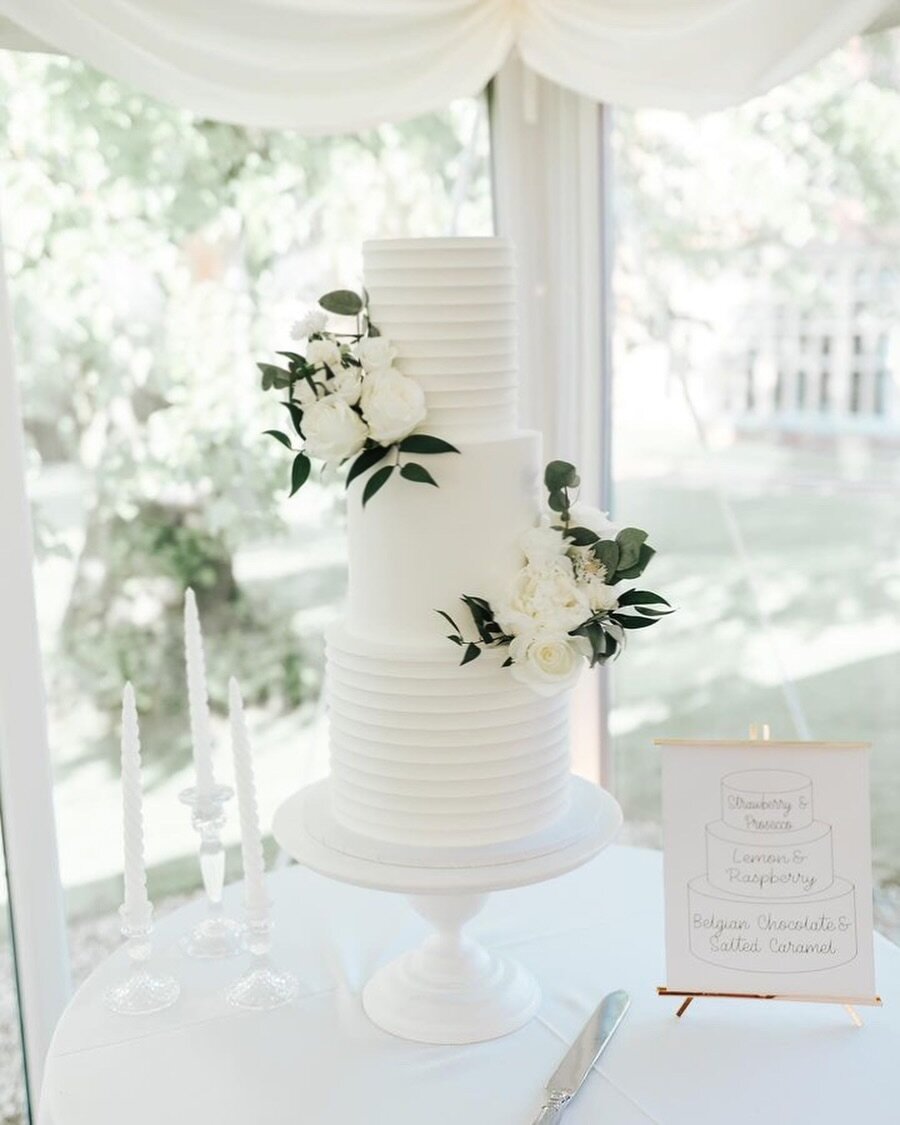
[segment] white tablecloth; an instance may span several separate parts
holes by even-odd
[[[877,1125],[900,1122],[900,949],[877,938],[878,983],[885,1009],[860,1009],[866,1026],[855,1029],[840,1006],[698,999],[682,1021],[674,1018],[675,1000],[655,996],[655,985],[664,982],[661,859],[656,852],[614,847],[580,870],[542,885],[496,894],[472,926],[481,940],[514,953],[540,979],[545,997],[539,1016],[519,1032],[498,1041],[462,1047],[423,1046],[396,1039],[371,1026],[360,1007],[359,990],[373,970],[420,939],[425,929],[401,897],[339,885],[299,867],[284,870],[271,879],[277,929],[275,956],[302,978],[300,999],[285,1009],[259,1014],[233,1011],[221,997],[242,962],[189,962],[177,951],[177,940],[197,915],[197,904],[160,920],[160,959],[183,979],[182,1001],[167,1012],[141,1018],[113,1016],[102,1007],[101,992],[125,966],[121,952],[102,965],[78,993],[60,1022],[47,1062],[39,1125],[391,1125],[529,1125],[540,1103],[543,1083],[603,993],[622,986],[632,994],[632,1007],[612,1044],[566,1115],[566,1125],[638,1125],[645,1122],[797,1125],[856,1122]]]

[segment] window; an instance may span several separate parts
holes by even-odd
[[[658,845],[658,757],[649,745],[654,736],[741,736],[751,722],[767,721],[784,737],[872,740],[874,845],[883,925],[900,930],[894,891],[900,878],[900,823],[897,819],[900,649],[900,509],[897,504],[900,427],[900,344],[896,314],[900,297],[900,196],[897,191],[900,114],[900,36],[895,32],[853,41],[798,78],[741,107],[695,119],[668,112],[618,112],[615,126],[616,276],[614,453],[617,510],[651,531],[660,551],[652,587],[669,593],[679,612],[615,669],[612,716],[618,790],[636,837]]]
[[[8,270],[26,422],[36,534],[36,583],[49,703],[60,850],[76,976],[83,976],[106,947],[116,942],[121,863],[118,770],[118,717],[123,681],[134,681],[141,713],[147,792],[145,812],[151,894],[187,894],[199,884],[195,837],[177,795],[192,779],[182,653],[181,603],[186,585],[196,589],[206,638],[211,695],[219,732],[219,772],[230,774],[225,709],[227,675],[241,679],[255,741],[263,818],[291,791],[327,768],[319,720],[323,626],[336,614],[345,586],[340,482],[321,482],[287,502],[288,462],[260,432],[278,421],[274,400],[260,392],[255,362],[290,344],[289,325],[322,291],[358,280],[360,243],[369,236],[491,233],[486,112],[481,99],[454,102],[445,112],[360,135],[316,139],[212,123],[134,93],[77,61],[0,53],[4,140],[0,166]],[[237,840],[236,816],[231,815],[227,840]]]

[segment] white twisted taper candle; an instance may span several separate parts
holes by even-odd
[[[122,706],[121,765],[123,804],[124,884],[123,917],[126,923],[137,929],[149,924],[152,908],[147,891],[144,856],[141,765],[138,718],[133,687],[129,681],[124,688]]]
[[[240,822],[245,906],[251,918],[262,919],[267,915],[268,903],[265,882],[265,864],[251,751],[244,714],[241,693],[236,679],[232,676],[229,681],[229,707],[235,782]]]
[[[201,629],[194,591],[189,587],[185,592],[184,611],[184,637],[189,709],[193,754],[195,766],[197,794],[200,800],[208,799],[215,784],[212,760],[212,743],[204,655]]]

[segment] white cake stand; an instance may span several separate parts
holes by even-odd
[[[409,895],[413,908],[436,930],[422,945],[378,970],[363,989],[363,1007],[373,1023],[396,1036],[429,1044],[463,1044],[498,1038],[523,1026],[537,1012],[541,994],[536,980],[515,960],[492,953],[462,933],[464,927],[482,908],[489,893],[548,880],[581,866],[613,841],[622,823],[621,807],[609,793],[582,779],[573,778],[569,811],[550,829],[513,843],[466,849],[412,848],[382,843],[346,830],[332,816],[329,780],[316,783],[289,797],[276,812],[272,828],[277,841],[289,855],[318,872],[350,884]]]

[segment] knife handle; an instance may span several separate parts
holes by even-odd
[[[561,1122],[564,1110],[571,1098],[571,1094],[564,1092],[553,1092],[548,1098],[542,1109],[532,1125],[557,1125]]]

